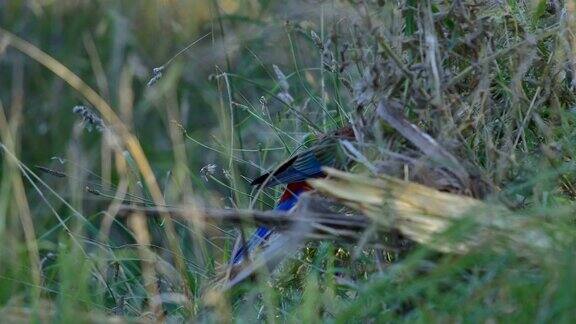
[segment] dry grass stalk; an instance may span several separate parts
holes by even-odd
[[[20,138],[19,133],[19,129],[21,125],[23,105],[22,103],[23,89],[16,90],[17,95],[13,102],[12,108],[12,117],[9,121],[1,101],[0,102],[0,151],[1,155],[5,156],[5,165],[4,169],[8,177],[4,178],[0,177],[1,180],[8,181],[8,185],[12,188],[14,200],[13,210],[18,214],[24,235],[27,250],[30,264],[31,281],[36,288],[33,290],[32,299],[34,303],[38,300],[41,294],[40,286],[41,286],[40,260],[39,251],[31,209],[28,202],[26,194],[26,187],[18,168],[18,161],[15,155],[20,145],[18,142]],[[23,78],[23,70],[20,68],[16,70],[20,77],[15,79],[20,80]],[[5,223],[2,219],[8,215],[0,217],[0,222]],[[0,228],[0,234],[3,234],[3,228]],[[14,154],[7,154],[12,151]],[[2,181],[0,181],[0,186],[2,185]]]
[[[529,221],[516,216],[504,206],[493,203],[489,203],[469,197],[443,192],[418,184],[404,181],[384,175],[374,178],[367,177],[326,168],[327,179],[310,180],[311,185],[321,192],[342,201],[346,205],[363,213],[385,228],[398,230],[412,240],[443,252],[465,253],[472,248],[492,241],[502,234],[515,244],[541,249],[549,248],[550,242],[544,232],[532,227]],[[460,222],[472,221],[473,231],[460,235],[455,239],[437,236],[444,233]]]
[[[298,223],[304,223],[310,226],[315,230],[309,233],[309,239],[352,239],[357,237],[352,233],[358,233],[367,229],[371,224],[370,220],[365,217],[357,215],[344,215],[332,212],[303,211],[288,213],[273,211],[268,211],[229,209],[210,209],[188,208],[188,206],[172,207],[140,207],[123,205],[119,208],[118,216],[127,216],[134,212],[139,212],[144,214],[148,217],[158,217],[163,213],[169,213],[170,216],[184,219],[190,222],[216,222],[237,225],[244,224],[268,226],[273,228],[278,231],[291,231],[294,225]],[[348,237],[344,234],[350,234]]]
[[[159,295],[159,288],[157,284],[157,278],[155,268],[155,254],[148,248],[151,242],[146,219],[142,213],[133,213],[128,219],[128,224],[130,228],[134,233],[135,238],[138,244],[138,252],[141,260],[142,274],[144,285],[148,294],[148,298],[150,310],[155,316],[156,320],[161,321],[164,317],[161,302],[156,301],[155,297]]]

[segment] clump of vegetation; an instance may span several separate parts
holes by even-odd
[[[576,316],[573,296],[575,261],[574,189],[576,7],[569,1],[326,1],[318,3],[269,1],[110,2],[68,1],[26,4],[9,0],[0,4],[0,113],[0,316],[10,321],[137,321],[339,321],[568,321]],[[292,213],[270,212],[282,189],[250,188],[250,181],[334,130],[350,125],[356,137],[338,142],[351,162],[346,170],[325,170],[330,177],[309,182],[317,190],[304,196]],[[240,268],[228,267],[233,244],[260,223],[284,235]]]

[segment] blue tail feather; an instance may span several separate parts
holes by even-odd
[[[255,231],[245,245],[242,246],[233,252],[233,256],[230,264],[238,264],[243,261],[245,256],[250,254],[265,241],[272,234],[272,230],[262,226],[259,226]],[[291,194],[289,198],[282,201],[274,208],[274,210],[281,211],[288,211],[295,206],[298,200],[298,196],[305,190],[300,190]]]

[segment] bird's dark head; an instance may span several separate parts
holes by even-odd
[[[345,126],[334,131],[334,136],[344,139],[353,140],[356,138],[355,135],[354,131],[352,127],[353,126]]]
[[[350,126],[345,126],[329,132],[324,134],[319,135],[317,139],[321,141],[328,139],[336,139],[334,138],[345,140],[352,140],[352,141],[356,139],[354,131],[352,127]]]

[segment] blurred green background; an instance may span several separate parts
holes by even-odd
[[[0,11],[2,27],[32,43],[68,67],[107,100],[137,136],[160,179],[174,168],[175,158],[169,132],[186,130],[189,136],[208,147],[186,140],[187,166],[195,186],[204,186],[199,170],[211,162],[218,166],[218,176],[222,178],[221,170],[228,168],[229,157],[224,149],[229,143],[230,124],[226,122],[231,109],[234,116],[235,157],[242,160],[238,164],[240,174],[249,178],[259,174],[258,166],[265,168],[272,166],[261,159],[270,156],[282,157],[300,142],[305,129],[290,112],[270,95],[276,93],[278,88],[272,65],[277,64],[290,78],[299,64],[303,72],[290,90],[302,106],[308,91],[317,94],[319,79],[319,57],[306,34],[309,28],[319,30],[323,9],[315,4],[307,2],[231,1],[66,1],[8,1],[3,3]],[[8,111],[13,100],[21,100],[24,130],[21,134],[22,160],[29,165],[55,166],[52,157],[66,158],[74,123],[80,119],[70,111],[77,105],[88,105],[85,100],[62,80],[36,62],[12,49],[5,49],[0,65],[2,87],[0,97]],[[82,160],[77,162],[85,169],[100,174],[100,134],[85,132],[82,136]],[[171,62],[159,84],[147,88],[153,68],[163,65],[179,51],[201,37],[205,37]],[[277,125],[284,133],[278,134],[268,125],[253,116],[254,112]],[[244,106],[229,107],[229,99]],[[261,102],[266,102],[268,112],[265,116]],[[226,193],[222,185],[210,188]],[[296,19],[298,25],[290,25],[291,19]],[[223,72],[230,73],[224,81]],[[324,124],[323,129],[335,126]],[[308,109],[316,110],[312,103]],[[15,99],[14,93],[22,94]],[[239,204],[247,202],[240,198]],[[246,180],[237,184],[243,186]]]

